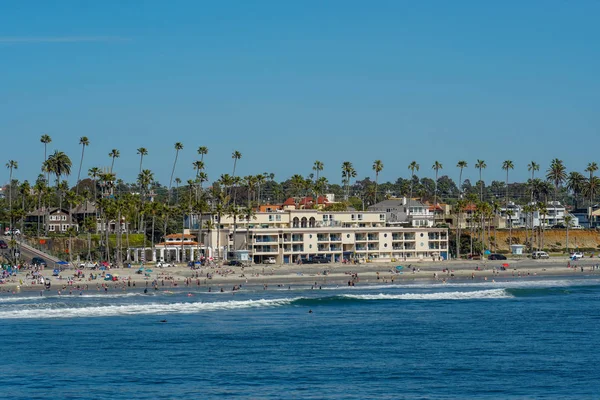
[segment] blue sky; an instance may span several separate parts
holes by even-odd
[[[124,180],[133,180],[138,170],[137,147],[144,146],[150,151],[145,164],[163,184],[168,184],[176,140],[184,143],[175,175],[185,181],[192,177],[197,146],[208,145],[207,172],[211,180],[232,170],[231,152],[238,149],[243,155],[237,170],[240,175],[274,172],[280,181],[296,173],[309,175],[314,160],[323,160],[329,181],[339,183],[341,162],[350,160],[361,178],[373,175],[371,164],[378,158],[385,164],[380,181],[410,176],[407,166],[414,159],[421,165],[420,176],[434,176],[431,166],[436,159],[445,166],[441,173],[458,179],[457,160],[470,162],[464,177],[477,180],[476,159],[486,160],[485,180],[504,180],[501,162],[510,158],[516,165],[510,181],[527,179],[526,164],[534,159],[545,170],[553,157],[561,158],[569,170],[583,170],[589,161],[598,161],[600,41],[600,1],[376,1],[287,2],[283,1],[69,1],[52,2],[26,0],[0,3],[0,160],[18,160],[17,179],[35,180],[44,154],[38,137],[45,132],[54,138],[49,150],[60,149],[71,156],[74,166],[70,182],[75,182],[80,153],[79,136],[90,137],[83,168],[110,165],[109,150],[119,148],[122,157],[115,162],[115,173]],[[0,171],[0,182],[8,181],[8,170]]]

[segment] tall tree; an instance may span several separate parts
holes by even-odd
[[[233,171],[232,176],[234,181],[232,186],[234,191],[233,198],[233,202],[235,205],[236,201],[237,191],[235,187],[236,185],[235,181],[236,175],[235,175],[237,163],[237,161],[241,159],[242,158],[242,154],[238,151],[237,150],[232,153],[232,159],[234,160],[233,167]]]
[[[56,176],[56,180],[57,194],[59,198],[59,207],[62,207],[62,197],[60,187],[60,180],[61,176],[68,176],[70,175],[72,163],[70,159],[64,152],[56,150],[53,154],[49,156],[46,162],[47,166],[47,170],[52,173]]]
[[[592,206],[593,208],[594,190],[593,183],[594,179],[594,175],[592,174],[598,170],[598,166],[596,162],[589,162],[587,168],[586,166],[585,172],[589,172],[589,183],[591,188],[592,189],[588,191],[589,193],[589,202],[591,208]],[[590,213],[592,211],[590,207]]]
[[[97,180],[101,173],[102,172],[100,168],[96,167],[93,167],[88,170],[88,176],[92,179],[94,187],[94,201],[98,200],[97,199]]]
[[[43,145],[44,143],[44,163],[47,159],[47,145],[52,142],[52,140],[50,136],[46,134],[42,134],[44,135],[41,135],[40,141]],[[49,182],[49,173],[50,172],[46,171],[48,175],[47,179],[48,179]]]
[[[139,173],[141,174],[142,172],[142,165],[144,156],[148,155],[148,151],[146,148],[142,147],[141,147],[137,149],[137,154],[140,155]]]
[[[409,201],[412,199],[413,193],[413,186],[415,174],[415,171],[419,172],[419,165],[416,161],[412,161],[409,165],[408,168],[411,172],[410,192]],[[407,210],[410,210],[410,207],[407,207]]]
[[[484,160],[480,160],[478,159],[476,164],[475,166],[479,171],[480,191],[480,201],[483,201],[483,185],[482,174],[482,170],[486,168],[487,166]]]
[[[435,171],[435,180],[434,201],[434,217],[437,207],[437,194],[438,178],[438,174],[440,169],[443,169],[443,165],[438,161],[436,160],[432,166],[432,169],[436,170]]]
[[[351,162],[347,161],[345,161],[342,165],[342,181],[344,185],[345,189],[345,198],[347,201],[349,197],[349,193],[350,183],[351,178],[356,177],[356,172]]]
[[[467,161],[461,160],[457,162],[457,167],[460,169],[458,186],[460,194],[461,199],[462,198],[464,193],[463,187],[463,183],[462,179],[463,169],[468,167],[468,165]]]
[[[204,155],[207,155],[209,151],[208,147],[204,146],[200,146],[197,150],[197,152],[201,157],[200,161],[203,161]]]
[[[531,161],[528,165],[528,171],[532,172],[531,173],[531,180],[533,181],[535,178],[535,172],[540,170],[540,165],[534,161]],[[529,201],[533,202],[533,190],[531,193],[531,200]]]
[[[82,136],[79,140],[79,144],[82,146],[82,150],[79,168],[78,171],[77,181],[76,186],[76,194],[78,194],[79,190],[79,186],[81,170],[84,157],[84,153],[86,145],[87,146],[89,146],[89,140],[86,136]]]
[[[578,208],[578,201],[579,195],[583,192],[585,185],[586,179],[581,173],[576,171],[569,172],[567,179],[567,189],[571,191],[573,195],[575,208]]]
[[[112,174],[113,170],[115,159],[120,157],[120,153],[118,149],[112,149],[112,151],[107,155],[112,158],[110,171]]]
[[[169,202],[170,204],[171,196],[171,191],[173,179],[177,161],[178,159],[178,155],[179,151],[183,149],[184,147],[182,143],[180,142],[176,142],[174,146],[174,148],[176,152],[176,154],[173,165],[169,185]]]
[[[556,158],[551,161],[551,164],[547,171],[546,179],[554,184],[554,223],[557,224],[558,223],[557,208],[557,199],[558,189],[567,178],[566,169],[564,165],[562,160]]]
[[[375,160],[375,161],[372,167],[375,172],[375,186],[374,203],[377,203],[377,197],[378,181],[378,177],[379,173],[383,170],[384,166],[381,160]]]
[[[510,160],[505,160],[502,165],[502,169],[506,171],[506,182],[505,187],[506,185],[505,202],[505,208],[507,217],[511,217],[512,216],[508,214],[508,188],[509,170],[514,169],[514,163]],[[512,218],[506,218],[510,225],[510,228],[512,228]],[[512,237],[513,236],[509,235],[509,239],[512,245]]]
[[[13,228],[14,230],[13,221],[12,198],[12,193],[13,181],[12,179],[14,170],[18,169],[18,162],[14,160],[9,160],[7,164],[6,165],[7,169],[9,169],[9,183],[8,188],[9,186],[9,222],[11,234],[12,237],[13,235]]]

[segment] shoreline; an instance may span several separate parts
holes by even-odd
[[[158,286],[163,289],[200,288],[230,291],[236,286],[288,287],[292,285],[313,286],[361,286],[377,284],[398,284],[418,281],[444,284],[453,281],[487,281],[491,283],[496,279],[517,279],[525,277],[576,276],[600,276],[600,259],[589,258],[570,262],[571,268],[567,267],[569,260],[543,260],[467,261],[421,262],[406,265],[400,273],[395,271],[396,263],[345,264],[283,265],[254,265],[243,269],[239,267],[212,267],[193,270],[188,267],[180,266],[164,268],[156,268],[149,266],[152,270],[150,277],[136,273],[138,267],[111,269],[104,272],[120,277],[118,281],[105,281],[101,276],[103,271],[95,270],[81,270],[84,274],[82,278],[73,277],[77,270],[65,270],[61,272],[60,278],[51,276],[53,270],[45,269],[41,274],[51,280],[51,291],[72,290],[96,291],[107,286],[112,290],[151,289],[153,280],[158,281]],[[27,269],[8,279],[6,283],[0,285],[0,293],[11,293],[35,291],[48,292],[43,284],[33,283],[33,279],[26,279]],[[503,271],[499,269],[505,263],[510,265]],[[90,273],[98,277],[90,280]],[[72,285],[68,284],[68,277],[72,278]]]

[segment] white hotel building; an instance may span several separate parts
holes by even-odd
[[[220,222],[217,215],[204,215],[201,226],[205,226],[208,220],[215,226],[209,231],[202,229],[203,246],[217,256],[223,258],[234,250],[248,250],[253,261],[258,264],[268,257],[274,257],[278,263],[293,263],[301,259],[317,255],[327,257],[332,263],[354,258],[376,262],[411,260],[440,260],[448,258],[448,230],[444,228],[407,228],[386,226],[386,213],[374,211],[363,211],[325,212],[312,209],[304,210],[287,209],[269,212],[259,212],[251,219],[238,218],[234,242],[234,219],[230,216],[222,215]]]

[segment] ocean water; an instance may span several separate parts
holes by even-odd
[[[312,291],[310,287],[273,288],[247,287],[238,292],[208,293],[206,288],[142,293],[142,289],[60,297],[54,292],[0,295],[0,335],[2,342],[0,397],[10,399],[79,399],[186,399],[222,397],[260,399],[362,399],[377,398],[454,399],[465,398],[600,399],[600,280],[594,277],[554,278],[521,278],[503,282],[476,282],[404,284],[348,287],[325,287]]]

